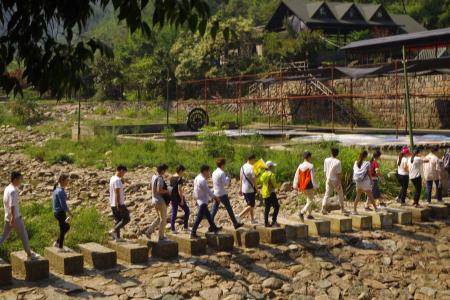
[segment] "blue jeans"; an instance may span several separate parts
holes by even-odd
[[[192,234],[196,234],[198,228],[203,218],[206,218],[209,224],[211,229],[216,230],[217,228],[214,222],[208,209],[208,205],[206,204],[201,204],[198,208],[198,213],[192,228]]]
[[[212,219],[214,220],[219,208],[220,204],[221,203],[222,203],[224,207],[225,207],[232,222],[235,227],[236,227],[238,223],[237,221],[231,205],[230,202],[228,195],[224,195],[218,198],[220,198],[220,203],[214,201],[212,209],[211,214]]]
[[[433,181],[431,180],[427,180],[426,183],[426,198],[429,204],[430,202],[431,204],[432,193]],[[437,195],[437,199],[438,201],[442,201],[442,186],[439,180],[435,180],[434,182],[436,186]]]
[[[180,204],[180,202],[173,199],[172,198],[171,205],[172,209],[171,216],[171,230],[175,230],[175,221],[177,216],[178,208],[178,207],[182,208],[184,212],[183,223],[185,229],[188,228],[188,219],[189,221],[190,210],[188,206],[185,201],[183,201],[183,205]]]

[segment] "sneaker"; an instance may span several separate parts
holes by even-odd
[[[379,202],[379,206],[387,207],[385,206],[387,206],[385,202]]]
[[[171,233],[176,235],[177,233],[178,235],[178,231],[176,230],[171,230]]]
[[[328,211],[324,209],[322,209],[320,213],[324,215],[327,215],[328,213]]]
[[[268,227],[272,227],[272,225],[268,223],[264,223],[266,224],[263,226],[270,228]]]
[[[183,228],[183,232],[186,233],[190,232],[190,230],[187,226],[187,228]]]
[[[401,203],[401,201],[399,197],[397,196],[395,199],[396,202]]]
[[[415,204],[414,207],[417,208],[421,208],[423,207],[419,204]]]
[[[238,223],[233,227],[236,229],[243,227],[245,225],[242,223]]]
[[[365,207],[363,208],[367,211],[371,211],[373,210],[369,207]]]
[[[119,238],[115,241],[118,243],[123,243],[127,242],[127,240],[122,238]]]
[[[195,233],[191,233],[190,238],[193,239],[197,239],[200,237]]]
[[[57,241],[56,240],[53,244],[53,247],[57,248],[59,246]]]
[[[304,214],[300,212],[299,215],[300,220],[303,222],[304,222]]]
[[[348,216],[350,213],[348,210],[344,209],[340,211],[343,213],[342,214],[346,216]]]
[[[27,260],[30,261],[38,260],[39,257],[40,256],[35,253],[33,253],[29,256],[27,256]]]
[[[358,212],[357,211],[353,211],[349,214],[354,215],[358,215]]]
[[[113,228],[113,230],[111,230],[110,229],[109,234],[112,238],[112,239],[117,241],[118,239],[118,237],[116,232]]]
[[[280,226],[277,222],[273,222],[275,223],[272,223],[272,227],[277,228],[281,227]]]
[[[162,241],[166,241],[167,239],[167,237],[163,236],[165,237],[159,237],[159,239],[157,240]]]
[[[65,246],[62,248],[67,252],[72,252],[72,249],[69,248]]]
[[[308,215],[307,218],[308,219],[312,220],[313,218],[314,220],[314,216],[310,215]]]
[[[258,225],[258,221],[254,220],[252,220],[251,223],[252,224],[256,225],[257,223]]]

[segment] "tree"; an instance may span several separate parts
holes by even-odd
[[[206,0],[186,0],[182,1],[166,0],[52,0],[45,1],[25,0],[1,0],[0,5],[0,86],[8,93],[12,92],[18,93],[22,90],[19,80],[6,72],[8,65],[15,60],[20,63],[23,68],[23,75],[28,83],[36,88],[42,93],[49,91],[58,97],[73,93],[83,86],[83,76],[89,68],[88,63],[93,60],[96,52],[111,57],[113,53],[102,41],[94,38],[82,39],[81,34],[93,14],[94,8],[97,4],[104,10],[108,5],[112,5],[117,14],[118,21],[125,21],[131,33],[140,30],[149,36],[153,29],[171,25],[177,28],[186,26],[193,32],[198,32],[201,36],[205,33],[211,13]],[[154,10],[150,22],[144,19],[143,12],[150,7]],[[215,37],[219,28],[218,21],[209,26],[211,35]],[[226,37],[230,33],[224,29],[223,33]]]

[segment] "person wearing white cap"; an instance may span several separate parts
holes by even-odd
[[[274,167],[277,165],[271,161],[267,161],[266,164],[266,170],[261,176],[261,180],[262,186],[261,193],[264,200],[265,207],[264,216],[265,227],[279,227],[277,222],[277,218],[280,206],[277,198],[276,191],[278,184],[276,180],[276,176],[274,172]],[[271,207],[274,209],[272,217],[272,224],[269,223],[269,215]]]

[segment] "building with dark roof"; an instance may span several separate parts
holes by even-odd
[[[368,30],[374,36],[385,36],[422,31],[427,30],[411,17],[407,15],[389,14],[382,4],[366,4],[347,2],[339,2],[317,1],[312,2],[305,0],[282,0],[279,6],[266,26],[266,30],[277,32],[286,30],[286,22],[288,22],[289,26],[297,32],[305,30],[320,30],[326,35],[336,35],[340,37],[345,41],[348,34],[354,31]]]

